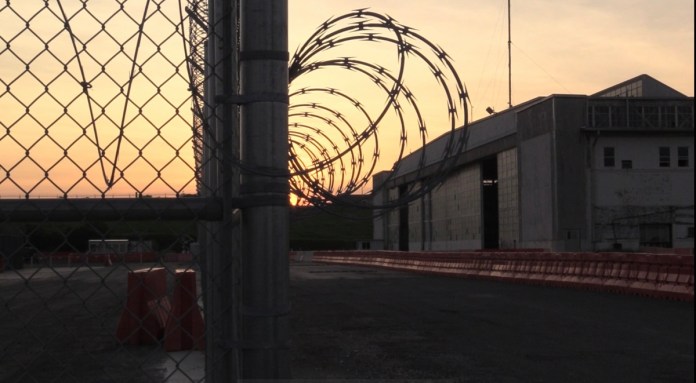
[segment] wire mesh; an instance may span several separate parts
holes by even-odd
[[[235,377],[237,349],[269,346],[244,343],[224,315],[271,318],[288,315],[286,306],[263,310],[238,306],[240,256],[233,251],[240,248],[238,208],[254,202],[238,196],[240,176],[275,179],[291,177],[290,186],[299,203],[326,206],[352,200],[343,197],[364,192],[383,159],[399,164],[409,151],[420,152],[373,187],[386,189],[393,177],[431,167],[438,169],[414,189],[403,191],[388,208],[405,204],[434,188],[466,144],[467,110],[465,89],[445,52],[408,27],[377,13],[359,10],[326,21],[295,54],[288,69],[290,93],[289,171],[256,167],[240,160],[240,133],[229,128],[239,116],[235,113],[256,96],[278,103],[289,102],[285,94],[239,95],[239,88],[227,76],[234,72],[240,33],[236,24],[222,21],[240,17],[234,1],[208,4],[208,0],[120,0],[97,2],[70,0],[13,2],[6,0],[0,7],[0,274],[0,382],[78,381],[151,382],[216,380],[220,376]],[[317,86],[311,76],[326,70],[337,70],[357,75],[382,97],[374,108],[352,89]],[[405,79],[428,77],[435,86],[441,102],[439,112],[443,131],[425,129],[430,112],[416,103],[415,90]],[[390,64],[343,56],[338,46],[368,52],[354,43],[388,45],[397,56]],[[425,152],[426,137],[440,135],[439,152]],[[277,206],[286,205],[286,186],[276,189]],[[391,157],[383,151],[386,142],[399,143]],[[215,300],[226,293],[232,301]]]
[[[3,112],[1,146],[3,153],[2,170],[5,174],[0,187],[0,194],[5,198],[96,196],[177,195],[195,192],[195,184],[191,127],[192,115],[190,85],[185,46],[188,28],[176,1],[108,2],[88,6],[86,2],[6,3],[0,15],[4,27],[1,73],[0,80],[4,89],[0,101]]]
[[[201,381],[205,379],[200,260],[197,242],[202,220],[215,220],[209,200],[196,197],[204,190],[213,198],[217,193],[214,187],[200,184],[204,55],[206,1],[117,1],[100,2],[62,1],[3,2],[0,6],[0,233],[0,382],[124,382]]]

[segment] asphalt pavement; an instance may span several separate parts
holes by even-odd
[[[291,267],[291,286],[293,345],[293,377],[308,379],[354,379],[377,380],[406,379],[470,382],[694,382],[694,308],[692,303],[661,300],[637,296],[481,280],[430,276],[361,267],[296,263]]]
[[[366,267],[327,265],[304,262],[291,264],[291,360],[293,381],[410,382],[694,382],[694,304],[636,296],[470,279],[429,276]],[[126,293],[126,266],[73,268],[25,269],[20,274],[0,272],[0,382],[186,382],[203,380],[205,355],[196,351],[165,353],[160,346],[122,346],[115,341],[114,332]]]

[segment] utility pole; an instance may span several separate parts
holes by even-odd
[[[288,0],[241,0],[240,24],[241,38],[239,57],[241,94],[239,99],[242,131],[242,174],[241,191],[245,206],[242,215],[243,241],[242,245],[241,370],[241,379],[286,379],[290,377],[289,354],[289,294],[289,249],[288,222],[289,218],[288,125]]]

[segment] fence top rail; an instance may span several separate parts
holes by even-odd
[[[183,198],[130,198],[88,199],[4,199],[0,200],[0,221],[28,222],[49,220],[54,221],[99,220],[107,221],[114,220],[152,220],[156,219],[175,220],[182,220],[197,219],[213,221],[222,219],[223,209],[222,199],[217,198],[189,197]]]

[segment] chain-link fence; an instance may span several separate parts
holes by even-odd
[[[239,207],[287,209],[287,185],[282,202],[256,196],[243,203],[240,196],[239,109],[240,102],[226,100],[238,94],[237,65],[240,9],[237,1],[173,0],[53,1],[5,1],[0,10],[0,382],[91,382],[230,381],[242,376],[240,364],[248,364],[246,376],[277,377],[279,368],[265,364],[266,373],[259,375],[252,367],[270,358],[282,365],[274,350],[287,348],[278,332],[264,331],[285,319],[287,302],[264,303],[250,287],[241,294],[239,225]],[[266,18],[271,11],[287,20],[287,3],[256,1],[246,8]],[[247,194],[252,196],[261,181],[248,174]],[[281,90],[287,94],[287,56],[280,66],[286,75]],[[248,353],[243,360],[239,350],[263,350],[265,357]],[[287,170],[271,181],[287,184]],[[282,26],[270,25],[287,37],[287,21]],[[280,149],[279,158],[287,165],[287,147]],[[269,168],[250,159],[249,169]],[[258,264],[251,261],[245,264],[251,276]],[[245,43],[250,50],[261,50],[251,39]],[[287,263],[280,262],[277,273],[287,272]],[[276,107],[287,111],[287,98]],[[248,120],[258,112],[246,111]],[[253,244],[244,249],[253,254]]]
[[[286,0],[88,0],[6,1],[0,7],[0,308],[0,381],[22,382],[67,381],[233,381],[239,378],[280,378],[288,376],[288,197],[295,197],[295,203],[375,208],[345,197],[364,191],[384,161],[395,166],[371,189],[391,188],[389,180],[407,173],[426,179],[381,208],[398,207],[430,191],[448,171],[467,142],[467,93],[446,53],[411,28],[375,12],[358,10],[325,21],[289,61]],[[423,94],[440,108],[419,107],[414,93]],[[436,150],[425,150],[427,134],[438,136]],[[361,101],[363,93],[379,94],[380,100]],[[398,150],[380,150],[388,142],[398,142]],[[352,52],[369,54],[369,59],[354,58]],[[434,88],[421,88],[429,77]],[[441,124],[445,131],[426,129]]]

